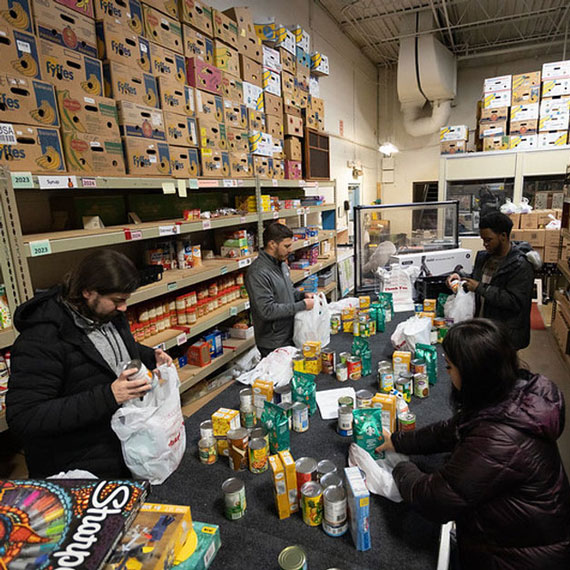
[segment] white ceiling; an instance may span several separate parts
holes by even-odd
[[[365,56],[377,65],[390,66],[397,62],[399,39],[415,33],[416,21],[421,34],[435,32],[440,40],[461,60],[520,52],[520,56],[554,50],[560,51],[569,32],[568,25],[570,18],[570,1],[566,0],[317,0],[319,4],[335,19],[342,31],[358,45]]]

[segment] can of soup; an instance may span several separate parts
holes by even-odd
[[[229,451],[229,457],[230,467],[235,471],[242,471],[247,469],[248,458],[247,457],[247,451],[249,439],[249,432],[244,426],[233,430],[228,431],[227,436]]]
[[[347,359],[348,377],[352,380],[356,381],[361,379],[362,375],[362,365],[361,358],[357,356],[351,356]]]
[[[206,420],[202,422],[201,422],[199,427],[200,431],[200,437],[203,439],[214,439],[214,434],[212,421],[210,420]]]
[[[292,426],[294,431],[302,433],[309,429],[309,413],[308,406],[300,402],[294,402],[292,409]]]
[[[348,379],[348,368],[346,364],[338,364],[336,367],[336,376],[338,381],[341,382],[346,382]]]
[[[226,517],[230,520],[237,520],[243,517],[246,512],[246,506],[245,485],[239,478],[228,478],[222,485],[222,490],[224,494],[225,512]]]
[[[198,446],[199,448],[199,456],[201,463],[206,464],[212,464],[216,462],[218,457],[217,450],[217,445],[215,439],[211,438],[202,438],[199,442]]]
[[[346,406],[340,406],[338,412],[338,419],[337,430],[340,435],[346,437],[352,436],[353,432],[353,408]]]
[[[303,521],[309,526],[317,526],[321,525],[323,516],[323,490],[320,484],[314,481],[310,481],[302,485],[300,492],[301,494],[301,506],[303,517]]]
[[[314,458],[308,457],[301,457],[295,461],[297,485],[298,492],[300,493],[301,487],[306,483],[312,481],[316,481],[317,477],[317,462]]]
[[[334,374],[336,361],[336,356],[335,352],[329,349],[323,349],[321,352],[321,356],[322,364],[321,369],[323,373],[328,374]]]
[[[253,439],[249,442],[248,450],[249,458],[249,468],[252,473],[261,473],[267,470],[269,464],[268,462],[269,448],[265,439],[263,438],[259,438]]]
[[[337,472],[337,468],[333,462],[327,459],[325,459],[318,462],[317,467],[317,479],[320,481],[323,476],[329,473]]]
[[[356,392],[356,405],[357,409],[366,408],[372,408],[372,399],[373,395],[370,391],[366,390],[360,390]]]

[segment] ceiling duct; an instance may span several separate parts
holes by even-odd
[[[447,124],[451,109],[451,103],[456,94],[457,70],[455,56],[431,34],[405,38],[400,40],[397,76],[397,89],[402,111],[405,130],[411,135],[417,137],[433,134]]]

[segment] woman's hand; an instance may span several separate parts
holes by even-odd
[[[389,431],[383,428],[383,432],[384,442],[379,446],[375,449],[376,453],[380,453],[386,451],[395,451],[395,449],[391,440],[391,435]]]
[[[171,357],[163,350],[159,348],[155,350],[155,357],[157,366],[159,366],[165,364],[169,366],[173,363],[173,361]]]

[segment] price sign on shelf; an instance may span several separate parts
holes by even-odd
[[[305,270],[304,272],[304,276],[305,278],[310,276],[310,272],[311,274],[310,270]]]
[[[81,182],[83,188],[96,188],[97,186],[97,182],[96,178],[83,178],[82,177]]]
[[[245,302],[245,304],[244,309],[246,310],[250,308],[250,302],[249,300]]]
[[[273,214],[273,219],[278,219],[279,215],[277,211],[274,211]]]
[[[303,246],[305,247],[309,245],[309,240],[304,240]]]
[[[31,188],[34,186],[32,174],[29,172],[13,172],[11,174],[12,184],[14,189]]]
[[[31,257],[35,257],[40,256],[47,255],[52,253],[51,249],[50,240],[39,240],[37,241],[33,241],[29,243]]]
[[[159,236],[164,236],[180,234],[180,225],[176,224],[172,224],[174,225],[164,226],[159,226]]]
[[[77,188],[77,178],[74,176],[47,176],[42,175],[38,176],[39,189],[56,189]]]
[[[227,266],[222,266],[220,270],[220,275],[225,275],[228,271],[228,270]]]
[[[251,263],[251,258],[246,258],[248,259],[242,259],[238,261],[238,268],[243,268],[249,266]]]
[[[177,346],[180,346],[186,343],[187,341],[187,334],[184,332],[183,332],[176,337]]]
[[[272,186],[274,187],[278,187],[279,184],[277,180],[273,179],[272,182]]]
[[[194,189],[198,189],[199,187],[199,183],[197,179],[188,179],[189,187],[191,190]]]
[[[175,290],[179,287],[178,286],[177,282],[172,282],[167,284],[167,291],[170,292]]]
[[[240,219],[240,223],[246,223],[246,216],[241,216]]]
[[[238,312],[237,309],[237,307],[231,307],[230,310],[230,316],[236,316]]]
[[[207,220],[203,220],[202,224],[202,228],[205,230],[207,230],[211,229],[211,220],[209,219],[205,219]]]
[[[160,349],[165,351],[166,349],[166,345],[165,343],[161,343],[153,347],[155,349],[153,350],[157,350]]]
[[[303,215],[305,212],[304,208],[297,208],[297,214],[299,215]]]
[[[143,234],[141,230],[132,230],[128,228],[124,228],[125,241],[139,240],[143,238]]]

